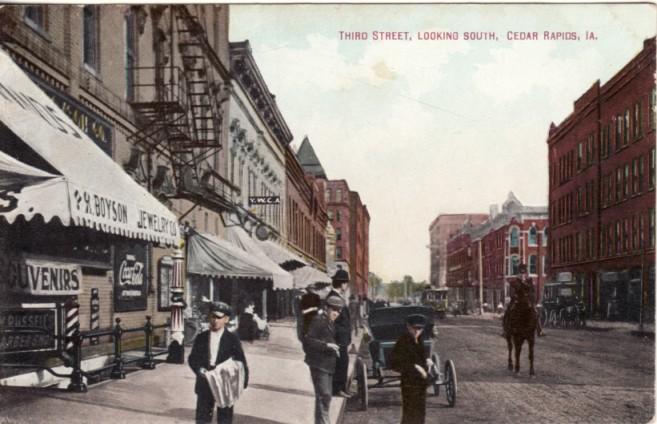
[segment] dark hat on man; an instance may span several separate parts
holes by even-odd
[[[418,314],[413,314],[406,317],[406,323],[411,326],[418,328],[423,328],[426,326],[427,322],[426,318],[424,315]]]
[[[521,263],[520,265],[519,263],[518,269],[519,273],[526,272],[527,272],[527,265],[523,263]]]
[[[334,285],[334,287],[336,283],[345,283],[349,282],[349,275],[347,271],[342,269],[339,265],[338,268],[334,275],[332,277],[332,281]]]
[[[214,315],[220,318],[223,318],[224,316],[228,316],[232,315],[232,308],[227,304],[223,302],[212,302],[210,306],[210,314]]]
[[[329,296],[326,300],[326,306],[333,309],[340,310],[344,307],[344,303],[342,299],[340,297],[336,296]]]

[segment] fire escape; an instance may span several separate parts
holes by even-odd
[[[228,210],[233,208],[231,200],[232,194],[240,191],[214,170],[217,156],[222,147],[221,139],[222,125],[222,80],[216,81],[214,69],[221,65],[197,17],[192,15],[187,6],[170,6],[173,24],[169,35],[165,35],[179,52],[180,66],[174,66],[173,57],[155,61],[155,66],[134,68],[135,82],[131,104],[140,121],[140,129],[129,137],[134,146],[169,160],[176,187],[175,192],[168,197],[188,199],[199,205],[216,210]]]

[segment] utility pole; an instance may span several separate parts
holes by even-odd
[[[480,315],[483,315],[483,271],[482,266],[483,268],[482,247],[482,239],[480,239],[478,249],[478,260],[479,282],[479,301]]]

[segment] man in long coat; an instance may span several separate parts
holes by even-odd
[[[215,368],[224,361],[231,359],[242,362],[245,370],[244,388],[248,386],[248,366],[239,338],[234,334],[226,330],[225,326],[229,319],[232,311],[229,305],[222,302],[216,302],[210,305],[209,319],[210,329],[200,333],[195,340],[187,362],[196,375],[195,393],[197,394],[196,423],[211,423],[215,404],[215,400],[206,378],[205,373]],[[221,424],[231,424],[233,417],[233,406],[222,408],[217,407],[217,422]]]
[[[305,361],[309,366],[315,393],[315,424],[329,424],[329,412],[332,395],[332,382],[336,367],[336,357],[339,353],[339,348],[335,341],[335,331],[334,322],[338,317],[344,305],[338,297],[331,297],[326,300],[326,313],[315,315],[303,342],[306,354]]]
[[[407,330],[398,339],[391,354],[391,368],[401,374],[402,414],[401,424],[421,424],[425,423],[426,399],[426,392],[428,384],[428,371],[431,364],[424,349],[422,335],[427,323],[426,318],[418,313],[406,317]]]
[[[348,398],[353,395],[349,390],[347,386],[348,363],[349,363],[348,349],[351,342],[351,332],[352,326],[348,303],[345,297],[350,275],[339,267],[332,279],[332,286],[333,288],[327,297],[327,301],[332,297],[336,297],[342,302],[343,306],[339,316],[335,322],[335,339],[340,349],[336,364],[335,374],[333,378],[333,395]]]

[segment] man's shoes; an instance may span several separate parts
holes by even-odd
[[[350,398],[354,395],[353,393],[349,393],[344,391],[339,391],[336,395],[336,396],[341,397],[348,399]]]

